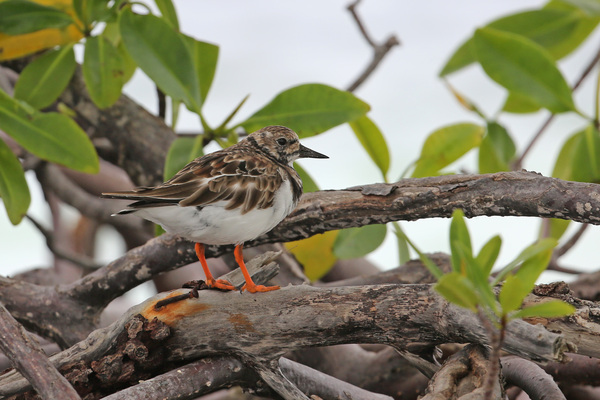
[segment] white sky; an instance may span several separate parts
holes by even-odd
[[[239,114],[237,121],[250,115],[282,90],[300,84],[314,82],[324,83],[342,89],[348,86],[371,60],[371,50],[361,36],[346,7],[349,1],[319,1],[287,2],[268,0],[252,1],[180,0],[176,2],[183,33],[220,45],[220,57],[215,80],[204,108],[209,123],[216,127],[247,93],[251,96]],[[481,122],[460,107],[446,89],[437,74],[452,52],[478,27],[509,13],[537,7],[545,2],[517,0],[489,1],[455,1],[433,0],[418,2],[383,0],[366,0],[357,8],[368,30],[376,41],[383,41],[391,33],[395,33],[403,44],[391,52],[374,74],[355,94],[372,106],[370,116],[379,126],[388,140],[392,161],[390,176],[393,180],[416,158],[427,135],[441,126],[466,121]],[[318,137],[306,139],[305,145],[330,156],[329,160],[303,160],[301,164],[312,174],[322,189],[336,189],[380,181],[379,173],[346,125],[333,129]],[[42,237],[28,222],[12,228],[4,212],[0,212],[1,273],[9,275],[19,270],[48,264],[50,258]],[[529,218],[475,218],[468,221],[476,249],[498,232],[505,240],[500,260],[507,262],[535,238],[540,222]],[[580,118],[569,115],[559,118],[526,161],[524,168],[549,175],[559,150],[566,137],[585,125]],[[477,65],[450,77],[453,84],[491,116],[504,101],[504,91],[484,76]],[[424,251],[448,251],[448,220],[435,219],[402,224],[409,236]],[[507,116],[500,119],[509,129],[521,151],[547,114],[541,112],[533,116]],[[559,64],[571,84],[593,56],[600,35],[596,32],[582,49]],[[575,250],[566,257],[566,262],[579,268],[596,268],[595,257],[591,257],[598,238],[598,228],[592,227]],[[155,91],[147,79],[139,71],[126,88],[126,92],[152,111],[156,108]],[[398,266],[394,238],[390,233],[384,245],[368,258],[384,268]],[[99,241],[103,261],[109,261],[123,251],[120,243],[109,235]],[[577,93],[576,102],[584,112],[593,113],[593,85],[593,78]],[[48,222],[48,212],[38,188],[32,187],[34,201],[30,213]],[[184,112],[177,127],[182,130],[199,130],[198,119],[193,115]],[[472,154],[457,164],[468,170],[475,171],[476,157]],[[549,273],[544,279],[565,279],[562,275]]]

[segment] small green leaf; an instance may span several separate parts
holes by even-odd
[[[487,74],[495,81],[510,91],[526,96],[552,112],[557,113],[576,110],[574,105],[570,88],[549,54],[541,47],[527,38],[516,34],[504,32],[490,28],[481,28],[476,31],[473,40],[473,48],[479,62]]]
[[[532,10],[506,16],[489,23],[487,27],[506,32],[514,33],[528,38],[546,49],[554,59],[559,59],[569,54],[579,46],[589,35],[594,29],[598,22],[598,18],[590,18],[578,10],[569,7],[555,8],[548,7],[536,10]],[[471,49],[473,39],[469,37],[453,54],[440,73],[440,76],[445,76],[469,65],[476,61],[476,56]]]
[[[320,190],[317,184],[308,173],[308,172],[301,167],[298,163],[294,163],[294,168],[298,173],[301,178],[303,185],[303,193],[307,193],[314,192]]]
[[[600,17],[600,3],[596,0],[562,0],[563,2],[568,3],[577,8],[581,10],[587,14],[591,16]]]
[[[472,249],[470,236],[464,217],[464,212],[460,209],[456,209],[453,211],[450,229],[450,245],[453,271],[458,272],[464,275],[466,274],[466,267],[464,259],[461,258],[456,246],[460,244],[463,245],[466,250],[469,254],[472,254]]]
[[[73,0],[73,7],[78,17],[84,24],[87,29],[91,28],[94,23],[104,21],[110,18],[112,14],[111,10],[108,6],[108,2],[105,0]]]
[[[440,170],[458,159],[470,150],[480,145],[485,129],[481,126],[470,123],[460,123],[440,128],[429,135],[424,144],[411,177],[422,177],[435,175],[439,174]]]
[[[560,219],[544,219],[543,221],[549,225],[548,230],[548,237],[558,240],[563,236],[571,222],[572,221]]]
[[[155,0],[155,2],[164,19],[176,30],[179,30],[179,23],[176,11],[173,2],[170,0]]]
[[[8,0],[0,2],[0,32],[9,35],[20,35],[37,31],[48,28],[63,28],[73,23],[73,19],[66,13],[56,8],[42,5],[31,1],[15,0]]]
[[[349,123],[359,141],[380,170],[384,178],[385,178],[389,169],[390,161],[390,157],[388,147],[385,138],[377,126],[368,116],[365,115]]]
[[[410,254],[409,245],[404,232],[403,232],[401,227],[399,223],[395,221],[392,224],[394,228],[394,233],[396,237],[397,241],[397,245],[399,257],[399,265],[403,265],[410,260]]]
[[[96,105],[100,108],[106,108],[112,105],[119,99],[124,82],[124,67],[118,51],[109,40],[101,36],[89,37],[86,41],[83,68],[83,75],[85,83],[91,98]]]
[[[509,273],[526,260],[528,260],[546,252],[550,251],[555,248],[558,243],[556,239],[550,238],[544,238],[531,245],[526,248],[512,261],[498,272],[492,284],[492,287],[500,283],[506,276]]]
[[[215,45],[197,40],[188,36],[182,35],[184,41],[188,47],[194,64],[196,76],[200,86],[200,96],[203,103],[205,101],[212,83],[216,70],[219,52],[219,47]]]
[[[503,312],[506,313],[516,310],[521,307],[522,302],[529,292],[523,284],[518,278],[511,274],[512,275],[508,275],[499,294],[499,301]]]
[[[177,137],[172,143],[166,156],[164,171],[164,179],[167,180],[174,176],[175,174],[191,161],[198,157],[204,155],[202,143],[203,143],[201,135],[196,137]]]
[[[151,15],[137,15],[130,10],[126,10],[121,13],[119,23],[122,39],[128,52],[138,65],[157,85],[167,95],[184,102],[189,109],[198,113],[202,104],[198,82],[191,54],[181,35],[170,26],[164,19]]]
[[[540,105],[535,101],[524,95],[517,93],[513,92],[509,92],[504,104],[502,110],[506,112],[522,114],[538,112],[541,108]]]
[[[369,112],[370,106],[347,91],[341,91],[332,87],[320,84],[305,84],[288,89],[279,94],[269,103],[241,124],[247,132],[252,132],[265,126],[272,125],[284,125],[296,131],[300,138],[316,135],[341,124],[353,121]]]
[[[541,273],[545,271],[551,259],[553,248],[549,248],[536,254],[526,258],[524,260],[520,267],[515,274],[515,278],[519,280],[523,286],[523,290],[526,292],[524,296],[532,290]]]
[[[509,164],[514,158],[516,151],[516,147],[512,139],[504,127],[495,122],[489,122],[487,128],[487,133],[481,142],[479,150],[479,170],[480,174],[491,173],[502,171],[510,171]]]
[[[15,100],[0,90],[0,128],[13,138],[23,147],[40,158],[60,164],[73,169],[88,173],[96,173],[99,168],[99,161],[94,147],[85,132],[70,118],[65,115],[56,113],[40,113]]]
[[[563,145],[555,164],[552,174],[553,177],[565,180],[574,180],[574,174],[573,170],[575,163],[576,150],[581,142],[585,129],[574,134],[567,139]]]
[[[600,182],[600,133],[593,125],[589,125],[580,133],[581,137],[574,150],[572,172],[572,180],[582,182],[587,182],[596,183]]]
[[[492,311],[496,312],[497,308],[496,303],[496,298],[492,290],[492,288],[488,280],[488,276],[483,274],[483,269],[473,257],[471,253],[471,249],[461,242],[451,243],[454,252],[458,255],[461,265],[464,265],[466,276],[471,282],[479,297],[479,300]]]
[[[491,238],[481,249],[479,253],[476,258],[477,263],[481,266],[484,275],[489,276],[494,265],[498,257],[502,243],[501,237],[497,235]]]
[[[68,45],[57,50],[49,51],[26,66],[20,75],[16,85],[14,95],[15,99],[22,100],[37,109],[45,108],[50,105],[57,99],[67,86],[75,70],[76,64],[72,45]]]
[[[329,231],[322,234],[318,234],[298,241],[284,243],[284,246],[293,254],[295,258],[303,267],[305,275],[312,281],[317,280],[327,274],[338,260],[333,253],[332,248],[339,231]]]
[[[365,256],[379,247],[385,238],[386,234],[386,225],[381,224],[375,225],[368,225],[357,228],[344,229],[340,231],[333,245],[333,252],[335,256],[341,259],[346,259],[359,258]]]
[[[550,300],[543,303],[535,304],[520,310],[511,316],[512,319],[533,317],[552,318],[561,317],[573,314],[576,310],[574,306],[560,300]]]
[[[5,206],[9,219],[13,225],[18,225],[27,212],[31,200],[30,194],[23,170],[20,162],[4,141],[0,139],[0,196]]]
[[[477,312],[477,305],[480,303],[476,292],[471,282],[467,278],[456,272],[453,272],[442,276],[434,287],[436,291],[442,295],[446,300],[461,307]]]

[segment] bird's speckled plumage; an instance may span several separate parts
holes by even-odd
[[[269,231],[294,209],[302,193],[302,181],[292,166],[293,161],[301,157],[328,158],[301,145],[295,132],[283,126],[268,126],[251,134],[231,147],[205,155],[192,161],[167,182],[155,187],[141,187],[129,192],[103,193],[103,197],[136,200],[118,214],[133,213],[163,226],[167,232],[175,233],[190,240],[207,244],[240,244]]]

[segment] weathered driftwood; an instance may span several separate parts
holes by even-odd
[[[77,377],[78,382],[86,381],[87,387],[99,379],[103,384],[99,388],[147,378],[177,364],[222,354],[237,355],[245,365],[252,367],[268,385],[285,398],[302,398],[279,372],[276,361],[287,352],[313,346],[323,346],[346,343],[379,343],[418,353],[428,352],[437,344],[450,342],[487,344],[487,334],[473,314],[447,303],[428,285],[383,285],[331,288],[318,288],[303,285],[286,287],[268,294],[254,295],[236,292],[201,291],[199,298],[191,298],[167,305],[157,310],[155,306],[158,301],[188,292],[182,289],[166,294],[160,294],[131,309],[118,321],[106,328],[95,331],[84,341],[52,357],[53,362],[68,377]],[[509,352],[530,359],[542,361],[561,359],[562,353],[569,349],[566,341],[559,335],[521,321],[514,321],[509,326],[504,349]],[[10,373],[0,377],[0,396],[7,396],[27,388],[27,383],[18,373]]]

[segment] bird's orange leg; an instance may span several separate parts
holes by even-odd
[[[242,249],[242,245],[236,245],[234,252],[235,259],[239,266],[241,270],[246,281],[244,285],[241,290],[248,290],[249,293],[264,292],[280,289],[280,286],[270,286],[256,285],[253,281],[245,265],[243,258]]]
[[[204,271],[206,277],[205,282],[208,287],[223,290],[236,290],[236,288],[227,281],[219,279],[215,280],[210,271],[208,267],[204,252],[204,245],[200,243],[195,243],[195,249],[196,253]]]

